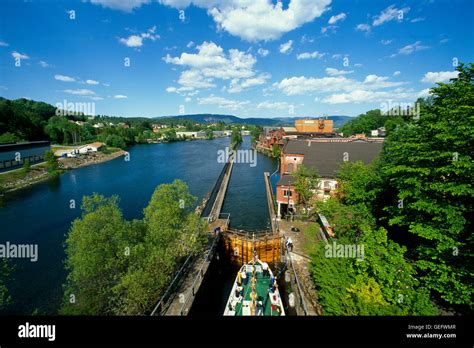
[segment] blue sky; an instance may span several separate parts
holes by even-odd
[[[96,114],[151,117],[184,113],[218,113],[249,117],[356,115],[388,104],[413,102],[419,96],[426,96],[431,86],[455,76],[454,65],[458,62],[472,62],[474,54],[473,1],[464,0],[403,1],[367,0],[294,0],[288,1],[254,0],[95,0],[74,1],[36,0],[28,1],[3,0],[0,5],[0,95],[10,99],[24,97],[51,103],[78,102],[94,103]]]

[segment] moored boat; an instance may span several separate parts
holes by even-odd
[[[267,264],[255,257],[252,261],[242,266],[238,272],[224,312],[224,316],[284,316],[285,312],[278,288],[277,280]]]

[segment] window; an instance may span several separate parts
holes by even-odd
[[[291,197],[292,195],[292,194],[291,190],[285,189],[284,192],[284,197]]]
[[[291,173],[294,171],[294,165],[295,164],[291,163],[289,164],[288,165],[288,172]]]

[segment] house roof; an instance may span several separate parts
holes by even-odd
[[[313,142],[297,140],[289,140],[283,149],[283,154],[304,154],[303,164],[307,167],[316,169],[318,176],[330,178],[335,176],[341,165],[344,163],[345,155],[347,155],[347,160],[351,162],[361,161],[367,164],[371,162],[378,156],[382,149],[384,143],[378,142],[355,141],[347,142]]]
[[[276,185],[292,185],[295,180],[293,176],[289,175],[282,175],[280,178],[280,179]]]
[[[297,129],[294,127],[282,127],[282,129],[286,132],[297,132]]]

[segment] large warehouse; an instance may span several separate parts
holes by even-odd
[[[36,141],[34,142],[30,142],[6,144],[0,144],[0,172],[8,171],[22,166],[25,160],[29,160],[30,165],[44,161],[44,155],[46,151],[50,150],[51,146],[49,141]]]

